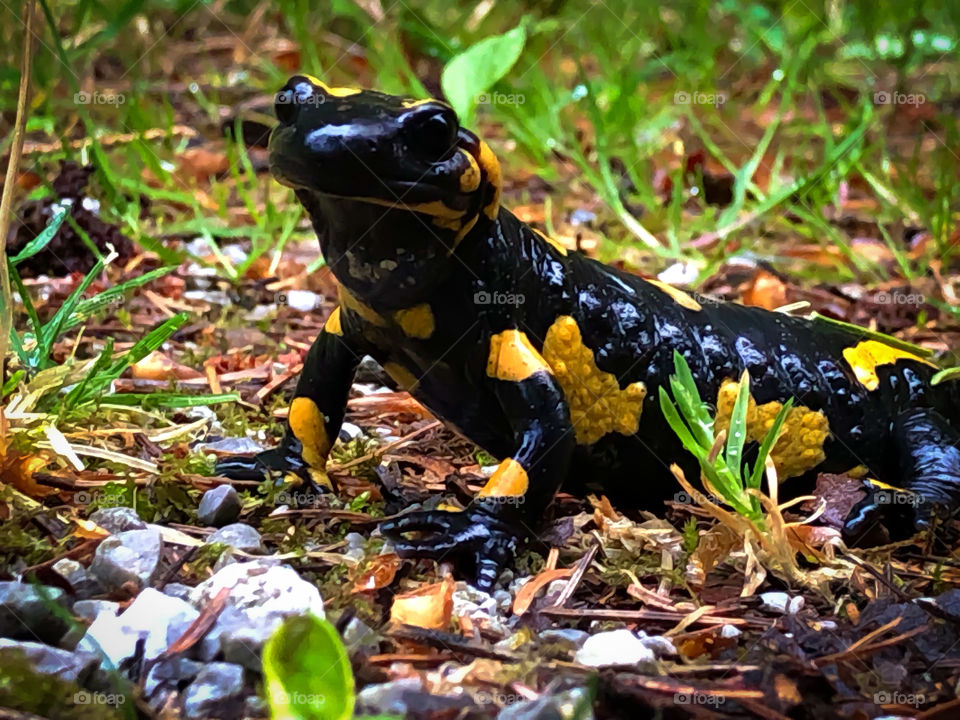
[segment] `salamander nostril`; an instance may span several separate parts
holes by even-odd
[[[280,123],[287,125],[291,125],[295,122],[299,108],[298,97],[294,90],[287,86],[277,93],[275,100],[275,114]]]

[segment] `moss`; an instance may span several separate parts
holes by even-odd
[[[59,678],[34,672],[22,651],[16,648],[0,649],[0,707],[59,720],[113,720],[127,716],[119,707],[131,700],[128,696],[117,693],[93,693],[85,690],[72,683]]]

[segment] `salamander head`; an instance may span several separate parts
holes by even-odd
[[[429,216],[435,225],[453,233],[458,242],[480,216],[496,217],[500,187],[500,165],[485,143],[461,126],[452,108],[437,99],[415,100],[362,89],[331,87],[310,76],[299,75],[291,78],[276,96],[275,109],[279,122],[270,137],[270,167],[277,180],[303,193],[360,201]]]

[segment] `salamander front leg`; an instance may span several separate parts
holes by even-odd
[[[516,449],[511,457],[503,460],[470,506],[461,512],[414,512],[381,524],[382,533],[391,539],[401,557],[422,557],[436,560],[456,558],[458,567],[473,576],[479,589],[490,591],[501,572],[514,558],[519,541],[533,535],[567,471],[575,440],[563,394],[545,362],[520,331],[508,330],[493,337],[487,370],[488,380],[513,430]]]
[[[960,502],[960,432],[951,426],[944,417],[932,409],[920,408],[903,412],[894,421],[893,432],[898,451],[902,488],[868,487],[867,496],[856,505],[846,519],[843,530],[844,539],[851,544],[869,545],[909,538],[916,532],[929,526],[936,509],[954,510]],[[884,536],[883,529],[888,531],[889,539]]]
[[[250,456],[230,456],[218,462],[215,469],[217,474],[236,479],[262,479],[272,471],[281,473],[299,484],[303,483],[318,492],[333,491],[333,485],[325,469],[326,461],[343,419],[349,389],[362,353],[345,338],[341,329],[340,308],[336,308],[308,352],[289,411],[285,435],[278,447]]]

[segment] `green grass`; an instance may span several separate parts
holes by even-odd
[[[530,167],[548,179],[559,180],[556,159],[568,161],[604,205],[605,258],[633,245],[652,255],[655,266],[692,258],[706,274],[728,255],[721,247],[694,250],[689,243],[711,232],[814,281],[881,280],[887,272],[852,251],[848,237],[823,219],[822,210],[854,176],[866,178],[880,200],[877,231],[893,246],[905,277],[921,276],[932,259],[947,260],[956,252],[949,235],[955,222],[956,128],[947,106],[933,118],[931,130],[895,144],[885,132],[885,120],[902,108],[874,104],[876,90],[923,93],[930,106],[952,99],[960,10],[945,6],[878,8],[868,3],[706,2],[683,0],[663,7],[616,0],[602,3],[496,4],[483,16],[470,4],[454,6],[434,0],[394,5],[378,21],[347,0],[322,5],[286,0],[265,13],[279,24],[279,35],[299,43],[301,69],[342,83],[364,82],[390,92],[428,94],[423,77],[436,94],[441,68],[476,43],[524,25],[526,38],[517,61],[497,80],[491,91],[523,102],[482,104],[478,109],[482,126],[500,125],[498,136],[513,140],[519,150],[506,158],[508,168]],[[276,65],[244,22],[260,5],[250,2],[231,2],[218,11],[204,3],[110,0],[105,3],[45,4],[47,27],[35,71],[39,92],[30,126],[57,135],[85,128],[91,136],[172,128],[181,105],[193,106],[189,118],[200,133],[209,135],[222,121],[218,111],[259,94],[265,105],[288,72]],[[231,149],[230,189],[215,212],[196,203],[194,189],[171,168],[186,139],[173,135],[107,146],[96,140],[78,159],[95,162],[107,214],[147,249],[162,249],[161,236],[187,229],[211,240],[223,276],[236,281],[247,268],[235,266],[217,251],[219,238],[242,238],[251,244],[250,262],[267,252],[276,257],[286,242],[306,231],[289,193],[254,175],[245,152]],[[650,183],[672,145],[684,152],[702,145],[735,176],[734,203],[720,210],[678,191],[663,202]],[[228,38],[247,30],[237,44],[252,50],[238,65],[216,53],[190,52],[189,72],[176,77],[186,86],[176,94],[166,92],[165,50],[189,43],[198,27]],[[116,84],[128,99],[121,106],[73,104],[96,61],[109,57],[126,70],[118,82],[97,84],[103,93]],[[839,247],[846,260],[824,268],[779,257],[779,241],[786,237]],[[928,227],[934,239],[925,257],[907,258],[895,233],[903,223]],[[0,74],[0,107],[11,108],[16,74]],[[223,210],[231,201],[248,209],[246,223],[227,223]],[[761,163],[775,170],[763,191],[754,184],[754,172]],[[677,102],[698,93],[726,97],[720,105]],[[17,47],[22,29],[13,22],[4,30],[9,53]],[[152,200],[158,216],[138,216],[140,197]],[[166,204],[187,204],[191,209],[172,222]],[[138,173],[147,167],[159,183],[147,185]],[[683,180],[680,171],[666,167],[676,186]]]

